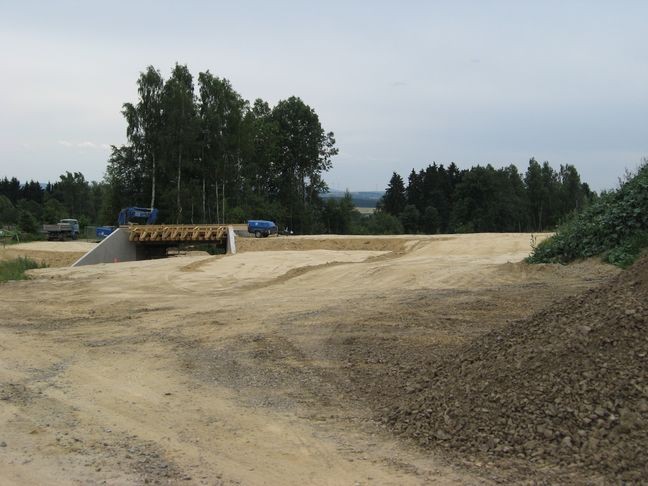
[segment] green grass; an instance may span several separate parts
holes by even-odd
[[[26,270],[45,267],[47,265],[42,265],[28,258],[20,257],[10,260],[0,261],[0,283],[6,282],[12,280],[22,280],[27,278],[25,274]]]

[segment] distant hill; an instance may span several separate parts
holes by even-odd
[[[354,205],[359,208],[375,208],[380,198],[384,195],[384,191],[350,191]],[[326,199],[330,198],[337,199],[342,198],[346,192],[342,190],[330,189],[328,193],[321,194],[322,199]]]

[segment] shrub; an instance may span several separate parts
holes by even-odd
[[[557,229],[555,235],[536,246],[527,261],[531,263],[566,263],[573,260],[601,255],[605,261],[624,267],[630,265],[648,243],[648,178],[648,163],[644,163],[634,176],[630,178],[616,190],[604,194],[584,210],[573,217]]]
[[[47,265],[42,265],[28,258],[20,257],[10,260],[0,261],[0,283],[9,281],[10,280],[22,280],[26,278],[25,271],[31,269],[44,267]]]

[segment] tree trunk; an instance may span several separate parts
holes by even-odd
[[[152,183],[151,198],[150,209],[153,209],[155,207],[156,185],[156,163],[155,154],[152,154]]]
[[[218,183],[217,179],[215,183],[216,201],[216,223],[219,223],[220,219],[219,197],[219,195]]]
[[[178,164],[177,187],[177,213],[176,224],[180,224],[182,210],[181,203],[181,173],[182,151],[182,147],[180,147],[178,155]]]
[[[202,186],[202,222],[206,224],[206,195],[205,180],[205,176],[203,173]]]
[[[225,182],[223,179],[223,183],[222,198],[223,198],[222,205],[223,223],[224,225],[225,223]]]

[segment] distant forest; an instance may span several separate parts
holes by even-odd
[[[398,219],[406,233],[444,233],[541,231],[553,228],[572,213],[588,205],[596,196],[586,183],[581,182],[580,175],[573,165],[561,165],[557,172],[546,162],[541,164],[532,157],[523,176],[514,165],[498,169],[488,165],[461,170],[453,163],[446,168],[442,165],[433,164],[420,171],[411,170],[406,186],[403,178],[394,172],[383,198],[379,203],[378,209]]]
[[[361,215],[355,208],[353,198],[348,192],[340,197],[323,197],[329,191],[322,175],[331,168],[337,150],[333,133],[324,130],[315,111],[296,96],[280,101],[273,107],[259,98],[252,103],[242,98],[226,79],[216,77],[208,71],[199,73],[196,82],[186,66],[176,64],[167,80],[151,65],[137,79],[137,101],[122,105],[128,143],[112,147],[103,182],[88,182],[80,172],[66,172],[56,181],[43,187],[39,182],[5,178],[0,181],[0,226],[17,227],[27,233],[37,233],[42,222],[55,222],[64,217],[78,218],[82,225],[115,224],[119,210],[128,206],[158,207],[161,223],[233,223],[255,218],[273,220],[297,233],[376,234],[505,231],[534,231],[552,229],[569,214],[588,205],[595,196],[570,164],[555,170],[545,161],[542,165],[532,158],[524,176],[513,165],[501,169],[478,165],[469,169],[433,164],[424,169],[410,172],[407,182],[394,172],[374,215]]]
[[[345,195],[317,194],[314,200],[316,229],[320,233],[355,234],[446,233],[471,232],[510,232],[551,230],[571,215],[590,205],[598,196],[581,180],[576,168],[570,165],[561,166],[557,172],[546,161],[542,164],[531,158],[526,174],[520,174],[515,166],[496,169],[489,165],[460,170],[454,163],[447,166],[433,164],[418,172],[412,169],[406,185],[401,175],[394,173],[383,196],[377,203],[376,213],[369,215],[359,213],[354,206],[358,203],[348,191]],[[67,173],[54,182],[44,186],[35,181],[21,182],[15,178],[0,179],[0,226],[17,226],[26,233],[36,233],[43,222],[55,222],[64,217],[77,217],[83,226],[90,224],[113,224],[120,206],[111,206],[112,188],[109,182],[88,182],[81,173]],[[234,216],[225,216],[227,222],[244,222],[248,216],[239,208]],[[276,219],[279,223],[289,225],[288,220]],[[262,217],[273,218],[265,213],[256,212]]]

